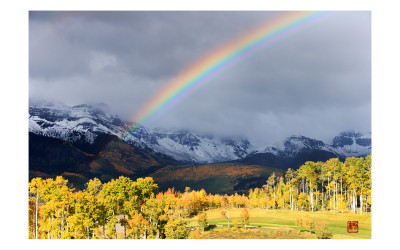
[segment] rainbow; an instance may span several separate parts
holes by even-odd
[[[193,64],[185,70],[169,83],[140,110],[133,119],[136,123],[128,132],[133,132],[142,125],[157,117],[170,108],[175,105],[214,76],[245,56],[253,52],[267,43],[271,42],[324,15],[330,12],[289,12],[272,21],[270,21],[245,34],[215,50]]]

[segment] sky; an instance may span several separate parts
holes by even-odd
[[[256,148],[272,144],[292,135],[302,135],[330,142],[335,135],[344,130],[371,131],[371,11],[346,12],[337,12],[309,24],[260,48],[210,79],[202,86],[172,108],[167,110],[146,126],[155,127],[188,129],[222,136],[245,135]],[[218,48],[264,23],[273,20],[286,13],[273,11],[229,12],[214,11],[108,12],[49,12],[31,11],[29,17],[29,101],[61,102],[68,105],[106,103],[110,112],[134,123],[133,117],[161,90],[188,67]]]

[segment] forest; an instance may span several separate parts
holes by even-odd
[[[250,189],[246,195],[207,194],[204,190],[196,191],[187,187],[184,192],[178,192],[171,188],[164,192],[159,192],[158,186],[151,177],[139,178],[135,181],[123,176],[105,183],[96,178],[89,180],[83,190],[75,190],[62,176],[52,179],[33,178],[29,183],[29,238],[34,239],[115,239],[119,238],[130,239],[200,239],[206,228],[209,228],[206,211],[219,209],[221,215],[227,222],[228,228],[241,224],[245,230],[251,221],[248,209],[256,208],[268,211],[308,211],[312,213],[322,211],[334,214],[344,213],[362,216],[371,216],[371,154],[364,158],[349,157],[343,162],[336,158],[330,159],[325,162],[306,162],[296,170],[288,169],[284,176],[272,173],[261,188]],[[230,213],[234,209],[241,209],[240,222],[231,220]],[[190,222],[196,215],[197,225]]]

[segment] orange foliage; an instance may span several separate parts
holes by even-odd
[[[60,175],[65,176],[73,176],[77,177],[84,178],[84,176],[80,174],[68,172],[65,172]]]
[[[92,169],[101,167],[99,163],[95,161],[92,161],[89,165],[90,168]]]
[[[157,180],[162,182],[174,180],[189,181],[196,181],[207,178],[212,176],[221,175],[232,177],[239,176],[244,177],[248,175],[252,175],[258,173],[259,169],[253,166],[243,166],[235,164],[236,165],[225,165],[210,165],[190,166],[178,168],[167,168],[159,170],[159,173],[162,173],[162,176],[158,177]]]
[[[30,175],[43,178],[50,178],[50,175],[47,174],[39,171],[29,171],[29,175],[32,176]]]
[[[118,163],[111,162],[111,163],[117,171],[121,172],[125,174],[130,175],[134,174],[136,172],[134,172],[130,170],[129,170],[123,166],[116,164]]]

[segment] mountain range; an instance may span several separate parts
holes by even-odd
[[[29,108],[29,162],[30,178],[54,174],[68,175],[72,179],[84,179],[96,177],[100,177],[105,180],[122,174],[134,177],[154,174],[161,169],[177,169],[166,166],[182,166],[205,165],[209,166],[218,163],[227,163],[231,169],[233,164],[258,166],[277,169],[284,171],[289,167],[295,169],[306,161],[325,161],[330,158],[337,157],[341,159],[352,156],[365,156],[371,153],[371,133],[361,133],[353,131],[346,131],[333,138],[332,143],[328,144],[318,140],[299,135],[288,137],[280,143],[259,149],[255,149],[249,140],[241,136],[232,137],[228,138],[181,129],[152,129],[141,126],[134,130],[131,129],[135,124],[122,120],[116,116],[107,114],[102,107],[87,105],[68,106],[63,104],[31,104]]]
[[[70,107],[62,104],[54,105],[32,105],[29,110],[29,131],[37,135],[60,139],[71,143],[92,144],[99,135],[114,135],[130,145],[141,148],[148,151],[160,153],[171,157],[179,162],[190,163],[210,163],[228,161],[244,158],[250,151],[252,147],[249,141],[244,137],[225,138],[204,134],[199,134],[186,130],[149,129],[142,126],[130,132],[126,132],[135,125],[131,123],[122,121],[115,116],[105,114],[101,109],[86,105],[81,105]]]

